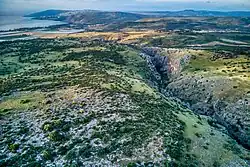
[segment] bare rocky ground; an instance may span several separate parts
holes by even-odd
[[[7,161],[1,165],[14,166],[30,166],[45,165],[67,166],[68,163],[83,166],[89,166],[94,165],[109,166],[124,165],[134,161],[146,162],[150,164],[163,164],[167,159],[174,160],[166,152],[172,150],[166,150],[165,145],[173,146],[173,149],[184,149],[184,139],[178,140],[178,138],[182,136],[184,124],[178,120],[171,111],[172,107],[166,104],[160,99],[157,102],[150,98],[137,96],[133,97],[130,95],[122,93],[113,93],[100,90],[71,88],[47,94],[44,109],[31,109],[23,111],[14,111],[18,113],[7,115],[2,119],[1,157]],[[173,154],[179,151],[174,150]],[[160,109],[162,111],[156,112]]]

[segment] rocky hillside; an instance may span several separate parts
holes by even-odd
[[[156,62],[168,62],[165,58],[152,61],[149,57],[140,53],[140,51],[123,45],[94,41],[83,42],[78,39],[40,39],[10,42],[2,42],[0,46],[1,62],[0,70],[1,74],[0,83],[0,123],[0,166],[91,166],[95,165],[106,166],[188,166],[206,167],[217,166],[231,166],[244,167],[249,165],[249,152],[236,143],[228,134],[225,128],[219,125],[211,126],[212,121],[209,117],[196,115],[190,110],[162,95],[158,90],[158,80],[165,74],[158,71],[165,71],[160,66],[147,66]],[[156,72],[160,76],[155,76]]]
[[[249,73],[249,58],[245,56],[231,56],[234,54],[226,53],[213,53],[205,51],[178,49],[176,49],[144,48],[144,51],[152,63],[156,70],[155,74],[161,87],[161,92],[169,96],[176,97],[182,101],[187,106],[198,114],[210,116],[214,119],[209,123],[212,125],[220,124],[224,126],[235,139],[246,148],[250,149],[250,118],[249,94],[250,90]]]

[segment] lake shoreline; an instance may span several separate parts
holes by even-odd
[[[41,28],[57,28],[63,26],[67,26],[68,24],[68,23],[60,21],[48,20],[42,20],[31,17],[17,16],[0,16],[1,23],[0,26],[0,30],[1,34],[3,32],[22,31],[28,31]]]

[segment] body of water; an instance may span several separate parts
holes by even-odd
[[[58,25],[67,24],[64,22],[48,20],[38,20],[27,17],[17,16],[0,16],[0,31],[15,30],[13,29],[26,28],[42,27],[46,27],[54,25]]]
[[[35,30],[35,32],[37,32],[47,34],[67,34],[78,33],[83,32],[86,30],[84,29],[64,29],[52,30],[54,31],[49,30],[49,31],[45,29],[41,30]]]

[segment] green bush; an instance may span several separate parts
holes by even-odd
[[[46,160],[51,160],[53,157],[51,153],[47,150],[43,150],[45,151],[42,151],[42,157]]]
[[[64,136],[57,131],[55,130],[49,134],[48,137],[51,141],[60,141],[64,139]]]
[[[23,99],[19,102],[22,104],[26,104],[32,101],[28,99]]]
[[[15,143],[13,144],[9,144],[9,146],[8,147],[11,152],[16,152],[18,150],[19,146],[20,145]]]

